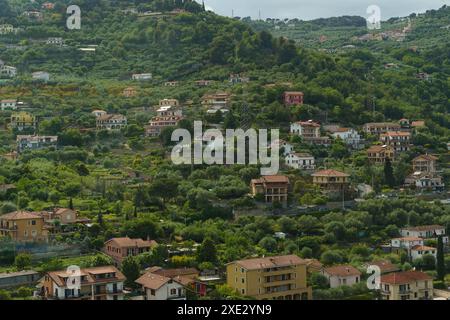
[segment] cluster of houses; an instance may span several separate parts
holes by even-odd
[[[289,192],[291,185],[289,178],[284,175],[272,175],[268,176],[263,176],[260,178],[251,180],[251,192],[254,197],[261,195],[265,203],[271,204],[278,203],[285,207],[287,206]],[[327,169],[318,171],[312,174],[313,181],[313,185],[317,186],[323,193],[331,197],[341,196],[350,193],[350,175],[336,170]]]
[[[302,259],[295,255],[256,258],[234,261],[226,264],[226,284],[241,295],[254,297],[259,300],[312,300],[312,289],[307,282],[308,275],[319,273],[325,277],[330,288],[355,285],[363,281],[361,271],[351,265],[323,266],[317,259]],[[150,251],[158,246],[157,241],[123,237],[110,239],[104,243],[102,252],[112,258],[114,265],[84,269],[80,269],[80,286],[74,289],[69,284],[74,275],[70,270],[52,271],[41,277],[34,271],[21,272],[9,274],[0,274],[0,286],[32,285],[38,282],[36,294],[43,299],[54,300],[123,300],[125,277],[119,270],[124,260],[130,256],[136,256]],[[140,294],[132,299],[141,300],[186,300],[190,294],[204,297],[209,291],[210,285],[222,282],[222,276],[215,272],[203,273],[194,268],[165,269],[156,266],[146,269],[136,281]],[[16,241],[46,241],[49,233],[56,232],[53,221],[58,220],[60,224],[66,225],[89,222],[79,218],[75,210],[59,208],[48,212],[28,212],[20,211],[0,216],[0,235],[10,237]],[[419,271],[411,271],[401,272],[399,267],[387,261],[382,260],[366,264],[360,267],[379,266],[381,273],[380,286],[378,290],[383,300],[421,300],[434,299],[433,277]],[[445,245],[450,243],[443,226],[433,226],[406,227],[401,230],[402,238],[392,239],[390,245],[382,248],[398,253],[406,250],[411,261],[427,254],[436,255],[436,249],[424,246],[424,241],[443,236]],[[272,201],[282,201],[286,194],[286,186],[289,182],[286,178],[278,177],[265,178],[253,182],[256,188],[273,188],[266,196],[273,198]]]
[[[447,246],[449,245],[449,238],[446,234],[445,226],[435,225],[426,225],[428,226],[407,227],[400,230],[401,237],[392,239],[388,245],[383,246],[383,249],[388,252],[392,252],[397,253],[406,252],[408,257],[412,261],[422,258],[426,255],[430,255],[436,258],[437,256],[437,248],[425,245],[425,242],[432,240],[432,241],[436,241],[439,236],[442,236],[443,243]]]
[[[392,122],[374,123],[366,123],[362,128],[362,132],[368,136],[374,137],[379,140],[379,144],[371,146],[366,150],[366,155],[370,163],[376,165],[384,165],[388,160],[392,162],[396,161],[402,153],[410,151],[412,146],[411,138],[415,130],[425,127],[425,121],[411,121],[407,119],[402,119],[397,123]],[[290,132],[292,136],[298,136],[302,138],[302,142],[313,145],[331,146],[332,139],[342,141],[351,149],[359,150],[364,148],[366,141],[354,128],[344,128],[338,125],[323,125],[312,120],[291,123]],[[422,190],[440,190],[444,189],[443,178],[438,174],[437,165],[438,158],[432,155],[420,155],[412,161],[413,173],[406,178],[404,186]],[[293,145],[283,140],[279,140],[278,143],[283,152],[285,159],[285,165],[291,168],[307,171],[315,170],[315,161],[314,157],[307,153],[301,152],[295,152]],[[295,99],[296,103],[302,103],[303,96],[298,92],[294,99],[291,92],[286,92],[284,96],[285,103],[289,105]],[[322,130],[328,133],[330,136],[322,136]]]
[[[312,274],[318,273],[325,277],[330,288],[336,288],[355,285],[363,281],[361,271],[350,265],[338,265],[325,267],[316,259],[302,259],[295,255],[286,255],[238,260],[226,264],[226,284],[241,295],[252,297],[258,300],[312,300],[313,288],[308,285],[307,278]],[[125,277],[115,265],[80,269],[80,285],[75,290],[68,286],[74,274],[66,270],[47,272],[38,282],[35,274],[31,275],[38,288],[37,295],[46,300],[124,300]],[[148,268],[135,282],[139,285],[139,295],[132,298],[136,300],[188,300],[188,293],[201,297],[206,295],[211,284],[224,281],[220,276],[204,276],[195,268],[164,269],[157,266]],[[426,273],[414,270],[401,272],[399,267],[387,261],[381,260],[369,263],[361,267],[378,266],[381,272],[380,285],[377,290],[383,300],[431,300],[434,296],[433,278]],[[126,256],[133,256],[152,247],[151,243],[140,239],[116,238],[107,242],[104,247],[110,247],[113,242],[116,250]],[[16,274],[14,282],[25,281],[23,275]]]

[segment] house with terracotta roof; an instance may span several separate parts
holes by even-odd
[[[426,255],[430,255],[434,257],[435,259],[437,256],[437,249],[433,247],[421,245],[418,245],[411,248],[411,260],[413,261],[417,259],[422,258]]]
[[[307,286],[307,262],[295,255],[280,256],[250,259],[235,261],[227,264],[226,268],[227,278],[227,285],[243,295],[252,297],[258,300],[310,300],[312,297],[312,288]]]
[[[380,135],[380,140],[384,145],[391,146],[396,154],[409,151],[411,147],[411,134],[410,132],[398,131],[389,131]]]
[[[329,169],[325,170],[318,171],[312,174],[313,180],[313,184],[319,187],[323,192],[332,196],[333,195],[341,194],[349,191],[350,183],[350,175],[336,170]]]
[[[290,182],[288,177],[283,175],[273,175],[269,176],[263,176],[258,179],[251,179],[251,184],[252,196],[263,195],[265,203],[274,203],[278,202],[284,206],[287,206],[288,197]]]
[[[408,271],[404,272],[393,273],[381,276],[381,295],[383,300],[429,300],[433,299],[433,278],[425,273],[417,271]]]
[[[44,222],[48,223],[52,221],[59,221],[60,224],[65,225],[71,225],[73,224],[86,222],[86,219],[82,219],[78,217],[78,212],[75,210],[68,208],[55,208],[51,211],[45,211],[40,213],[44,218]]]
[[[442,176],[435,174],[423,172],[415,172],[405,177],[405,187],[413,188],[419,190],[443,190],[445,187]]]
[[[124,115],[118,114],[101,114],[103,115],[97,116],[96,121],[97,130],[119,130],[126,127],[127,125],[127,119]]]
[[[437,170],[437,164],[438,158],[435,156],[427,154],[423,155],[420,155],[412,160],[413,167],[413,171],[416,172],[420,172],[435,173]]]
[[[310,144],[327,146],[331,145],[331,139],[327,136],[322,136],[320,131],[321,125],[313,120],[303,121],[292,123],[291,122],[290,133],[294,135],[300,136],[304,142]]]
[[[380,146],[381,145],[374,145],[376,146],[371,146],[366,152],[369,162],[373,164],[378,164],[382,165],[387,162],[386,161],[388,158],[392,161],[396,160],[395,159],[395,153],[393,148],[389,146],[384,145]]]
[[[303,138],[319,138],[320,136],[320,130],[321,126],[319,123],[312,121],[314,120],[311,120],[307,121],[300,121],[293,123],[291,123],[290,129],[290,133],[296,135],[297,135]]]
[[[177,281],[177,282],[182,284],[187,290],[194,293],[199,296],[205,296],[207,293],[207,285],[199,280],[200,276],[200,272],[195,268],[184,268],[164,269],[160,267],[155,266],[147,269],[146,271],[156,275],[167,277]]]
[[[38,212],[16,211],[0,216],[0,237],[8,237],[14,241],[21,242],[40,242],[47,241],[48,237],[48,232],[45,227],[44,219]]]
[[[408,227],[402,228],[400,231],[401,235],[405,237],[414,237],[421,238],[425,240],[436,240],[438,236],[443,236],[443,240],[444,244],[449,244],[449,238],[446,234],[446,227],[439,225],[424,225],[426,226]]]
[[[304,93],[299,91],[287,91],[283,93],[283,101],[285,105],[285,106],[302,105],[304,104]]]
[[[316,166],[315,165],[315,159],[311,154],[307,153],[297,153],[293,152],[289,154],[285,157],[285,162],[287,166],[295,169],[304,170],[314,170]]]
[[[186,290],[182,282],[179,278],[172,278],[162,275],[158,275],[151,272],[147,272],[135,281],[135,282],[141,286],[141,290],[144,294],[144,300],[176,300],[186,300]]]
[[[123,285],[126,278],[115,266],[103,266],[99,267],[80,269],[79,272],[72,270],[64,270],[47,272],[40,282],[40,296],[46,300],[123,300]]]
[[[336,288],[342,286],[351,286],[357,284],[361,281],[361,277],[362,273],[354,267],[350,265],[338,265],[336,266],[329,267],[322,269],[322,273],[328,280],[330,288]]]
[[[390,131],[398,131],[401,129],[401,125],[397,123],[383,122],[381,123],[366,123],[363,127],[363,131],[367,134],[375,135],[378,136],[382,134],[386,133]]]
[[[151,249],[158,245],[156,241],[152,240],[132,239],[128,237],[124,237],[120,238],[113,238],[105,242],[103,249],[103,252],[109,256],[114,260],[116,266],[120,266],[124,260],[129,256],[136,256],[143,253],[151,251]]]
[[[411,258],[412,261],[412,252],[413,248],[423,247],[424,245],[424,241],[422,238],[410,236],[408,237],[403,237],[391,239],[390,243],[388,247],[390,251],[398,254],[402,252],[406,252],[410,260]]]
[[[229,93],[223,92],[218,92],[210,94],[205,94],[201,99],[201,105],[207,108],[211,108],[228,109],[230,105],[231,99],[231,97]]]
[[[389,274],[389,273],[401,271],[401,268],[397,265],[387,260],[377,260],[369,263],[364,264],[364,268],[368,268],[370,266],[375,266],[379,268],[382,275],[385,274]]]

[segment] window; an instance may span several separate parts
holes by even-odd
[[[245,279],[243,278],[241,278],[241,282],[244,284],[245,283]]]
[[[177,290],[174,288],[170,290],[170,294],[172,295],[176,295],[177,294]]]
[[[151,289],[150,292],[151,295],[154,296],[156,295],[156,291],[153,289]]]
[[[32,220],[31,223],[33,226],[36,225],[36,221],[34,220]]]
[[[241,292],[244,296],[245,293],[245,289],[241,289]]]

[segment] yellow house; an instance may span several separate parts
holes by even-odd
[[[11,116],[11,128],[14,129],[21,131],[25,129],[30,128],[36,129],[37,125],[37,122],[36,117],[26,112],[19,112],[17,113],[13,113]]]
[[[383,300],[429,300],[433,299],[433,278],[425,273],[417,271],[408,271],[406,272],[401,272],[388,274],[381,277],[381,294]]]
[[[44,218],[40,214],[32,212],[21,211],[17,211],[11,213],[0,216],[0,236],[4,237],[8,237],[15,241],[23,242],[38,241],[47,241],[47,231],[44,227]]]
[[[324,192],[329,193],[339,193],[348,191],[350,184],[350,175],[345,173],[334,170],[322,170],[312,174],[313,180],[313,184],[321,188]]]
[[[295,255],[287,255],[273,257],[250,259],[231,262],[227,266],[227,285],[243,295],[253,297],[258,300],[308,300],[312,299],[312,288],[307,286],[307,262]]]

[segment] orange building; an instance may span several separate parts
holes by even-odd
[[[265,203],[273,203],[278,202],[285,206],[287,205],[288,197],[288,193],[290,182],[288,176],[278,175],[273,175],[271,176],[264,176],[259,179],[253,179],[251,182],[252,194],[255,196],[259,194],[264,195]]]
[[[0,236],[8,237],[15,241],[22,242],[34,242],[47,241],[48,237],[48,232],[45,227],[44,218],[37,212],[17,211],[0,216]]]

